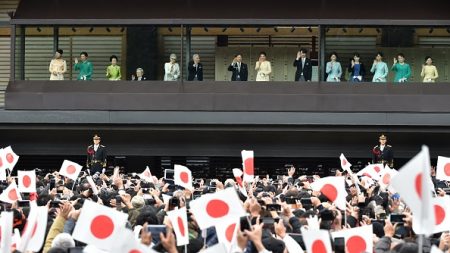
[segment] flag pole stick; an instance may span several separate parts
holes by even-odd
[[[422,234],[420,234],[418,239],[419,239],[418,246],[418,253],[422,253],[423,251],[423,243],[424,235]]]
[[[187,253],[187,244],[185,244],[184,247],[184,252]]]

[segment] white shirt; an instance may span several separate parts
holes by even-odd
[[[99,146],[99,144],[94,144],[94,151],[96,152]]]
[[[380,145],[380,150],[383,151],[385,147],[385,145]]]
[[[179,64],[177,63],[172,64],[169,62],[167,63],[165,63],[164,69],[165,67],[165,72],[164,81],[177,81],[179,76],[180,76],[180,71]]]

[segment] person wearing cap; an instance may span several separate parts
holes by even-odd
[[[93,140],[93,144],[87,147],[87,159],[86,166],[89,170],[92,175],[98,172],[98,173],[102,173],[106,170],[107,160],[107,156],[106,147],[100,144],[101,139],[99,135],[94,135]]]
[[[177,58],[175,54],[171,54],[170,57],[170,62],[167,63],[166,62],[164,67],[165,71],[164,81],[177,81],[180,75],[180,68],[178,63],[176,62]]]
[[[372,163],[375,164],[381,164],[389,166],[391,169],[394,166],[393,161],[394,156],[393,154],[393,150],[392,146],[386,144],[387,140],[387,138],[383,133],[379,138],[379,142],[380,144],[375,146],[372,150]]]
[[[67,66],[66,62],[62,57],[63,53],[63,49],[57,49],[55,53],[54,59],[51,60],[49,67],[50,76],[50,80],[64,80],[64,74],[65,74],[67,70]]]

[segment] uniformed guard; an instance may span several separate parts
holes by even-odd
[[[87,161],[86,166],[89,170],[91,174],[92,175],[96,173],[96,172],[103,173],[105,172],[107,164],[107,156],[106,147],[100,144],[101,138],[96,134],[93,138],[93,145],[88,146],[87,151]]]
[[[393,150],[392,146],[388,145],[386,145],[387,139],[387,138],[383,133],[379,138],[379,142],[380,144],[373,147],[372,152],[372,163],[375,164],[381,164],[389,166],[391,168],[393,168],[394,164],[393,162],[394,156]]]

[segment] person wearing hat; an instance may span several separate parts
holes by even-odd
[[[50,76],[50,80],[64,80],[64,74],[65,74],[67,70],[67,66],[66,62],[62,57],[63,53],[63,49],[57,49],[55,53],[54,59],[52,59],[49,68]]]
[[[391,169],[394,166],[393,161],[394,157],[393,150],[392,146],[386,144],[387,140],[387,138],[383,133],[379,138],[379,142],[380,144],[375,146],[372,150],[372,163],[375,164],[381,164],[389,166]]]
[[[164,70],[165,68],[165,72],[164,81],[177,81],[180,76],[180,68],[178,63],[176,62],[177,58],[175,54],[171,54],[170,57],[170,62],[165,63]]]
[[[96,134],[93,138],[93,144],[87,147],[87,161],[86,166],[89,170],[92,175],[96,173],[96,172],[103,173],[105,171],[107,163],[107,156],[106,147],[102,145],[100,145],[101,137]]]

